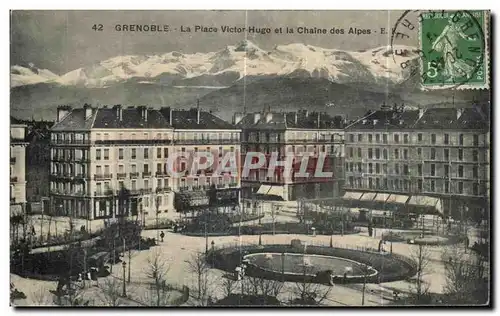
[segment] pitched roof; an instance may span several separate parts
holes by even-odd
[[[94,110],[92,114],[89,119],[85,119],[85,110],[82,108],[78,109],[74,109],[59,122],[56,122],[52,128],[52,130],[56,131],[63,130],[89,130],[92,126],[97,111]]]
[[[339,129],[343,128],[343,121],[341,117],[333,117],[325,113],[312,112],[307,114],[301,111],[302,112],[269,112],[271,116],[268,122],[266,119],[266,113],[251,113],[245,115],[237,125],[243,128],[262,129],[285,129],[289,128],[306,129]],[[255,122],[255,114],[260,114],[260,118]],[[318,123],[318,117],[319,119],[319,126]]]
[[[230,123],[225,121],[211,113],[204,111],[200,110],[200,118],[198,123],[197,109],[193,108],[188,110],[182,110],[172,109],[172,126],[176,129],[237,129],[239,128]],[[169,121],[170,119],[170,108],[162,108],[160,111],[165,118]]]
[[[122,108],[122,119],[120,120],[116,109],[108,108],[98,108],[95,120],[92,126],[94,128],[171,128],[168,122],[158,110],[152,109],[144,109],[147,113],[147,120],[142,116],[141,109],[142,108],[137,107],[133,108]]]

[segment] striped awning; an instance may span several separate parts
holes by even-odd
[[[359,200],[361,197],[363,193],[361,192],[355,192],[349,191],[344,193],[343,199],[355,200]]]
[[[376,193],[368,192],[364,193],[361,197],[360,200],[365,201],[372,201],[375,197]]]
[[[271,190],[271,186],[267,185],[261,185],[258,190],[257,193],[258,194],[269,194],[267,193]]]
[[[386,203],[395,203],[404,204],[408,201],[409,197],[410,196],[404,195],[392,194],[387,198]]]
[[[271,186],[271,187],[267,194],[269,195],[273,195],[283,197],[284,192],[283,187],[279,186]]]
[[[419,196],[415,195],[411,197],[408,203],[408,204],[413,205],[422,206],[435,207],[436,205],[439,201],[439,199],[437,198],[425,196]]]

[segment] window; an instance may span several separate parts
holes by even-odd
[[[161,179],[157,179],[157,188],[161,188],[162,186],[162,180]]]
[[[373,165],[374,164],[370,163],[368,165],[369,168],[368,169],[369,171],[367,172],[371,174],[372,172],[373,174]]]
[[[376,134],[376,143],[380,143],[380,134]]]
[[[363,136],[362,138],[363,135],[362,134],[358,134],[358,142],[362,142]]]
[[[473,150],[473,161],[476,162],[478,161],[478,152],[477,150]]]
[[[96,173],[97,175],[101,175],[102,173],[102,167],[99,165],[97,165],[96,168]]]
[[[409,168],[407,164],[405,164],[403,169],[404,173],[404,175],[408,175],[409,173]]]
[[[383,134],[383,143],[386,144],[387,144],[388,140],[387,138],[387,134]]]
[[[408,149],[404,149],[403,152],[404,159],[407,160],[408,158]]]
[[[431,176],[435,176],[436,174],[436,168],[435,164],[431,164]]]
[[[473,195],[478,195],[479,193],[478,185],[477,183],[473,183]]]
[[[380,150],[381,149],[377,148],[376,147],[375,152],[376,159],[380,159]]]
[[[418,137],[418,142],[422,142],[423,140],[423,134],[422,133],[418,133],[417,139]]]
[[[422,176],[422,172],[423,174],[422,169],[422,164],[419,164],[418,167],[418,176]]]
[[[357,151],[358,153],[358,157],[361,158],[362,156],[362,149],[360,148],[359,147]]]
[[[377,189],[380,188],[380,179],[378,178],[376,178],[376,187]]]
[[[109,149],[104,149],[104,160],[109,160]]]
[[[473,145],[475,146],[479,146],[479,136],[477,135],[473,135]]]
[[[137,172],[137,168],[136,164],[132,164],[131,167],[132,173],[136,173]]]
[[[417,156],[418,158],[422,158],[422,148],[417,148]]]
[[[124,173],[124,165],[119,165],[118,168],[118,173]]]
[[[458,177],[463,177],[463,166],[461,165],[459,166],[458,167]]]
[[[167,159],[168,157],[168,148],[164,148],[164,158]],[[207,150],[208,151],[209,151],[208,147]]]
[[[374,149],[370,148],[368,150],[368,158],[371,159],[373,158],[373,150]]]
[[[144,164],[143,168],[143,172],[146,173],[150,172],[149,171],[149,164]]]
[[[376,168],[375,169],[376,174],[379,174],[380,172],[380,165],[381,164],[377,163],[375,165]]]
[[[131,183],[131,188],[133,191],[137,190],[137,182],[136,180],[132,180]]]
[[[118,157],[119,155],[119,160],[123,160],[124,156],[124,150],[123,148],[119,148],[119,153]]]
[[[362,164],[360,163],[357,164],[358,170],[358,172],[362,172]]]
[[[353,143],[354,141],[354,134],[350,134],[349,137],[350,142]],[[358,137],[359,139],[359,134]]]
[[[132,148],[131,151],[131,159],[136,159],[136,148]]]
[[[449,177],[449,165],[444,165],[444,175],[445,177]]]
[[[449,193],[449,183],[447,180],[444,184],[444,189],[445,193]]]
[[[436,144],[436,134],[431,134],[431,144]]]
[[[423,183],[422,179],[418,179],[418,190],[421,191],[423,190]]]
[[[461,134],[459,136],[459,145],[463,145],[464,143],[464,136],[465,135]]]
[[[383,149],[383,157],[384,159],[388,159],[388,154],[387,149]]]
[[[383,164],[383,173],[386,174],[387,174],[387,170],[388,170],[387,164]]]
[[[431,186],[430,190],[431,192],[435,192],[435,180],[431,180]]]
[[[109,165],[105,165],[104,171],[105,169],[104,174],[106,175],[110,175],[110,167]]]
[[[101,160],[101,149],[96,149],[96,160]]]
[[[444,134],[444,144],[449,144],[449,134]]]
[[[149,159],[149,148],[144,148],[144,154],[143,152],[144,158],[145,159]]]
[[[400,150],[396,149],[394,151],[394,159],[399,159],[399,151]]]
[[[473,178],[478,178],[478,168],[479,167],[475,166],[473,168]]]
[[[449,149],[444,149],[444,159],[445,161],[449,161]]]
[[[407,134],[402,135],[404,136],[404,144],[408,144],[409,142],[409,135]]]
[[[372,178],[367,179],[369,180],[369,188],[372,189],[373,187],[373,182]]]
[[[463,194],[463,182],[458,182],[458,192],[459,194]]]
[[[431,160],[435,160],[436,158],[436,150],[435,148],[431,148]]]
[[[399,174],[399,164],[395,164],[395,173],[398,174]]]
[[[458,152],[458,158],[460,161],[463,160],[463,149],[459,149]]]
[[[395,143],[399,143],[399,134],[394,134],[394,141]]]
[[[349,157],[352,158],[353,156],[353,148],[349,148],[348,154],[349,152]]]
[[[162,154],[161,148],[157,148],[157,158],[161,158],[161,152]]]
[[[371,143],[372,143],[373,139],[373,135],[372,134],[368,134],[368,142]]]
[[[145,189],[149,189],[149,180],[145,179],[144,182],[144,187]]]
[[[98,195],[102,194],[102,185],[101,183],[97,183],[96,186],[96,192]]]

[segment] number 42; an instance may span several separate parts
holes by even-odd
[[[101,24],[94,24],[92,27],[93,30],[96,31],[103,31],[103,25]]]

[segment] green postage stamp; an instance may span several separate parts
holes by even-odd
[[[463,89],[481,89],[488,88],[489,78],[488,39],[488,12],[480,10],[476,11],[467,11],[442,11],[422,13],[420,17],[420,48],[423,55],[421,66],[422,87],[426,89],[452,88]]]

